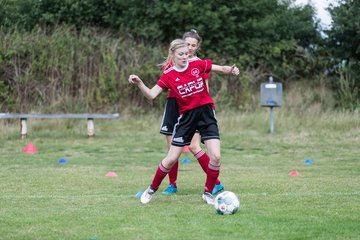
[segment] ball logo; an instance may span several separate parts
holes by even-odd
[[[240,208],[240,201],[238,197],[237,197],[235,193],[228,191],[224,191],[216,196],[215,201],[214,207],[215,207],[217,213],[223,215],[227,215],[236,213]]]
[[[193,68],[191,71],[191,75],[195,76],[199,76],[200,71],[199,70],[198,68]]]

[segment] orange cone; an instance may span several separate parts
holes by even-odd
[[[38,153],[38,149],[33,145],[35,144],[30,143],[25,147],[23,148],[23,152],[26,153]]]

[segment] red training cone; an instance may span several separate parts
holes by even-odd
[[[25,147],[23,148],[23,152],[26,153],[38,153],[38,149],[33,145],[35,144],[30,143]]]
[[[289,173],[289,176],[300,176],[300,173],[297,171],[293,171]]]
[[[183,151],[184,152],[190,152],[189,148],[187,147],[189,146],[184,146]]]
[[[117,177],[118,176],[117,173],[113,172],[109,172],[104,176],[111,177]]]

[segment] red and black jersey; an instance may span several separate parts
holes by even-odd
[[[174,98],[177,96],[171,91],[169,91],[169,95],[168,93],[167,98]],[[204,73],[203,76],[204,80],[209,79],[210,77],[210,73]],[[190,58],[189,61],[190,62],[198,60],[202,60],[201,59],[195,56],[195,57]],[[168,69],[173,66],[171,64],[171,66],[166,69]]]
[[[205,83],[204,74],[209,73],[212,67],[212,61],[208,59],[209,60],[199,60],[189,61],[187,65],[184,69],[179,70],[174,65],[164,71],[157,83],[157,85],[166,90],[170,90],[176,99],[179,105],[179,110],[181,114],[187,111],[204,105],[209,104],[214,108],[214,104],[212,99],[210,96]]]

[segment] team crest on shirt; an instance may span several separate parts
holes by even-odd
[[[195,76],[199,76],[200,70],[197,68],[193,68],[191,71],[191,75]]]

